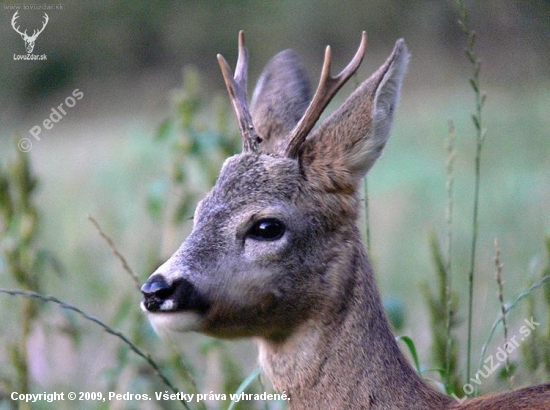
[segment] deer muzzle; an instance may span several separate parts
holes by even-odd
[[[160,274],[153,274],[141,288],[141,291],[144,297],[142,303],[142,308],[147,312],[153,313],[166,312],[176,312],[193,311],[199,313],[203,313],[208,310],[209,305],[204,297],[191,282],[183,278],[178,279],[170,283]]]

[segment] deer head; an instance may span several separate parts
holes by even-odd
[[[234,77],[223,57],[218,58],[238,121],[243,140],[243,152],[226,160],[215,187],[196,207],[193,232],[172,257],[157,270],[142,287],[144,298],[142,306],[156,328],[166,327],[181,331],[194,330],[219,337],[243,337],[284,338],[315,314],[335,291],[324,271],[346,250],[349,236],[353,235],[358,209],[358,187],[362,178],[380,155],[388,138],[402,79],[408,61],[408,53],[403,40],[397,42],[391,55],[372,77],[366,81],[316,130],[311,131],[323,110],[340,88],[359,67],[366,49],[366,33],[362,34],[360,46],[350,64],[337,76],[331,77],[331,48],[327,47],[319,86],[310,103],[309,87],[304,70],[293,51],[287,50],[274,57],[259,80],[249,110],[246,87],[247,54],[242,31],[239,36],[239,55]]]
[[[44,13],[44,21],[41,29],[37,30],[33,30],[33,34],[29,37],[26,33],[26,29],[23,33],[19,30],[19,26],[16,27],[16,20],[19,16],[17,10],[12,19],[11,24],[13,28],[16,32],[20,34],[25,43],[25,47],[28,54],[32,53],[34,48],[36,39],[46,26],[49,20],[48,14]]]

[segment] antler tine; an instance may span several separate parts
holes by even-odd
[[[18,11],[16,11],[13,16],[11,22],[12,26],[17,33],[21,35],[26,35],[26,29],[24,33],[23,33],[19,30],[19,26],[16,27],[15,24],[16,24],[16,20],[19,18]]]
[[[359,67],[363,59],[366,50],[367,40],[367,36],[365,31],[363,31],[361,41],[358,49],[355,55],[348,65],[335,77],[330,76],[331,66],[331,50],[329,45],[326,49],[324,61],[318,87],[312,100],[302,118],[288,136],[285,155],[292,158],[296,157],[300,147],[326,107],[338,91],[356,71]]]
[[[237,119],[243,141],[243,151],[257,151],[258,146],[262,140],[255,131],[248,106],[247,89],[247,79],[248,53],[244,43],[244,33],[241,29],[239,33],[238,57],[234,76],[227,62],[220,53],[217,57],[224,79]]]
[[[37,30],[37,33],[33,35],[35,35],[38,36],[45,28],[47,25],[49,21],[49,18],[47,14],[45,12],[43,17],[44,19],[43,25],[41,29]]]

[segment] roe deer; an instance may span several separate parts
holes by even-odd
[[[294,53],[288,49],[275,56],[265,69],[254,92],[250,110],[247,97],[247,53],[241,31],[235,77],[223,57],[218,58],[238,121],[243,140],[243,152],[226,160],[214,188],[197,206],[192,233],[170,259],[157,269],[143,286],[143,308],[155,328],[177,331],[195,331],[221,338],[253,337],[258,344],[260,363],[277,390],[289,394],[289,409],[550,409],[550,383],[495,396],[468,400],[461,404],[427,385],[412,368],[399,349],[388,324],[371,268],[357,226],[360,182],[380,155],[387,141],[409,55],[404,42],[399,39],[387,61],[317,128],[313,127],[329,101],[360,65],[366,48],[366,33],[351,63],[336,77],[331,76],[331,52],[327,46],[319,87],[311,100],[305,72]]]

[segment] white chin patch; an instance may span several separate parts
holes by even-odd
[[[157,333],[160,334],[167,332],[181,332],[198,331],[200,327],[201,315],[195,312],[148,312],[141,303],[141,308],[146,314],[152,326]]]

